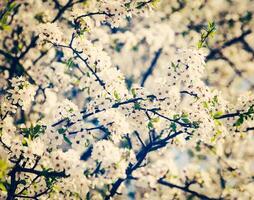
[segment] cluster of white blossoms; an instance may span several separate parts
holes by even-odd
[[[31,105],[31,104],[34,99],[35,91],[36,91],[36,87],[32,85],[23,77],[16,77],[10,80],[10,87],[6,89],[6,95],[2,97],[1,98],[1,107],[0,112],[1,110],[1,115],[6,116],[9,112],[11,113],[15,113],[18,107],[22,108],[23,110],[27,111]]]
[[[145,0],[91,0],[87,1],[63,0],[37,0],[0,3],[0,165],[0,199],[64,199],[68,200],[89,199],[95,200],[124,199],[226,199],[253,199],[253,163],[254,99],[252,82],[253,70],[249,69],[253,65],[254,48],[250,41],[253,37],[252,8],[248,1],[232,1],[220,0],[222,7],[213,1]],[[209,21],[214,18],[219,27],[218,37],[210,38],[215,31],[215,24]],[[241,58],[236,57],[239,47]],[[237,91],[244,91],[251,90],[239,95]]]
[[[63,34],[60,29],[61,28],[56,25],[58,24],[51,23],[48,23],[40,25],[39,30],[38,30],[40,34],[39,33],[39,37],[42,42],[46,41],[50,41],[56,44],[57,44],[61,43],[63,35]]]
[[[125,170],[128,166],[129,161],[130,162],[134,162],[135,158],[134,154],[131,150],[125,149],[121,149],[112,142],[107,140],[102,140],[98,142],[93,146],[93,150],[91,158],[97,162],[101,168],[105,170],[101,176],[105,178],[104,183],[111,183],[118,179],[116,178],[121,178],[125,179],[126,177]]]

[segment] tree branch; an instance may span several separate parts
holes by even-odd
[[[155,55],[149,67],[145,73],[144,74],[141,81],[141,86],[143,87],[147,79],[150,75],[152,75],[154,69],[157,63],[158,59],[160,56],[162,52],[162,48],[159,49],[159,50],[155,52]]]
[[[203,200],[220,200],[223,198],[212,198],[205,195],[199,193],[190,189],[189,188],[189,187],[184,186],[180,186],[169,182],[164,180],[164,178],[160,178],[158,181],[159,184],[172,188],[176,188],[181,190],[186,193],[188,193],[199,198]]]

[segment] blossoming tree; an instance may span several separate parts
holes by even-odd
[[[77,199],[95,200],[124,199],[253,199],[254,193],[254,137],[254,95],[253,91],[254,27],[253,19],[254,4],[253,0],[196,0],[192,1],[182,0],[32,0],[1,0],[0,5],[0,164],[0,199],[64,199],[68,200]]]

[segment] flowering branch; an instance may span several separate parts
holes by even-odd
[[[129,166],[126,170],[126,179],[122,179],[122,178],[119,179],[114,182],[109,193],[110,194],[105,197],[105,200],[108,200],[116,195],[118,189],[123,182],[129,179],[132,179],[132,173],[141,166],[142,163],[146,158],[149,153],[165,146],[164,143],[170,141],[168,140],[172,139],[183,132],[177,132],[170,137],[169,137],[165,140],[161,140],[157,138],[156,138],[152,141],[151,141],[146,145],[142,147],[140,151],[136,154],[137,162],[133,164],[129,162]],[[159,144],[161,144],[161,146],[157,148],[154,148],[154,147]]]

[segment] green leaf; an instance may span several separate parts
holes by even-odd
[[[133,52],[134,51],[138,51],[139,48],[138,45],[136,45],[132,47]]]
[[[11,11],[15,8],[16,4],[15,2],[11,2],[13,3],[9,4],[8,11]]]
[[[41,127],[40,125],[36,125],[33,129],[34,134],[35,133],[38,133],[40,131]]]
[[[233,126],[237,126],[237,127],[243,124],[244,120],[244,115],[242,114],[240,114],[239,118],[237,120],[234,124]]]
[[[42,12],[38,13],[33,17],[40,23],[43,23],[44,22],[43,19],[44,13]]]
[[[0,20],[0,29],[5,30],[10,30],[10,26],[8,24],[8,19],[12,12],[16,6],[16,4],[17,3],[13,2],[7,5],[9,6],[6,8],[6,11],[2,16]]]
[[[206,46],[205,43],[206,43],[208,38],[211,37],[213,37],[216,31],[216,27],[215,22],[208,22],[207,28],[202,31],[201,34],[200,39],[197,44],[197,46],[199,49]]]
[[[8,31],[11,30],[11,27],[8,25],[0,22],[0,29]]]
[[[28,146],[29,139],[25,138],[23,138],[22,141],[22,145],[24,146]],[[29,138],[30,138],[30,137],[29,136]]]
[[[171,122],[170,127],[174,132],[176,132],[177,126],[175,122]]]
[[[139,110],[141,107],[140,103],[136,102],[134,104],[134,108],[135,110]]]
[[[248,111],[248,114],[253,114],[254,112],[254,106],[253,105],[248,109],[247,113]]]
[[[200,143],[196,143],[198,144],[195,146],[195,150],[199,152],[200,151],[201,151]]]
[[[158,117],[151,119],[152,124],[153,123],[155,123],[159,122],[160,118]]]
[[[157,4],[161,1],[159,0],[152,0],[151,4],[153,5],[151,6],[157,6]]]
[[[124,43],[122,43],[116,42],[115,47],[115,51],[119,53],[119,51],[120,53],[123,47],[124,47]]]
[[[120,101],[121,100],[120,95],[116,92],[118,91],[114,91],[114,96],[117,101]]]
[[[145,2],[137,2],[137,6],[136,7],[137,9],[141,9],[143,7],[144,3]]]
[[[188,114],[184,113],[182,115],[183,118],[187,118],[188,116]]]
[[[130,9],[131,3],[132,2],[127,2],[129,3],[125,3],[124,6],[128,9]]]
[[[223,133],[222,132],[221,130],[217,130],[216,132],[211,139],[211,142],[217,141],[216,140],[218,137],[219,136]]]
[[[203,42],[202,41],[198,41],[197,45],[198,49],[202,48],[203,46]]]
[[[131,92],[134,98],[136,97],[136,91],[133,87],[131,90]]]
[[[208,31],[214,31],[216,29],[215,24],[215,22],[208,22]]]
[[[218,104],[218,97],[219,96],[215,95],[212,100],[212,105],[214,106]]]
[[[7,190],[5,186],[1,181],[0,184],[0,191],[8,192],[7,191]]]
[[[203,102],[203,104],[204,108],[208,109],[209,107],[209,106],[208,102]]]
[[[8,174],[9,165],[7,161],[3,159],[0,159],[0,181],[2,181],[6,178],[7,172]]]
[[[177,119],[181,116],[179,114],[175,114],[174,116],[173,114],[173,119]]]
[[[22,131],[22,133],[26,138],[33,139],[44,133],[45,129],[43,126],[37,124],[34,128],[32,124],[30,128],[25,128],[21,129]]]
[[[179,66],[178,64],[173,64],[175,63],[171,62],[171,65],[174,69],[175,72],[176,70]]]
[[[75,66],[75,64],[73,60],[71,59],[73,58],[69,58],[66,62],[65,64],[67,65],[68,69],[74,68]]]
[[[191,122],[188,118],[185,117],[180,119],[185,123],[187,123],[187,124]]]
[[[147,127],[149,128],[147,129],[151,129],[150,130],[154,128],[153,123],[150,121],[149,120]]]
[[[201,122],[195,121],[191,124],[195,127],[193,128],[199,128],[199,123]]]
[[[61,128],[59,128],[58,131],[59,134],[64,134],[66,130],[67,129]]]
[[[213,114],[213,118],[215,119],[221,116],[222,114],[223,116],[223,112],[221,111],[219,111]]]
[[[73,143],[69,140],[69,139],[64,133],[63,135],[64,141],[70,145]]]

